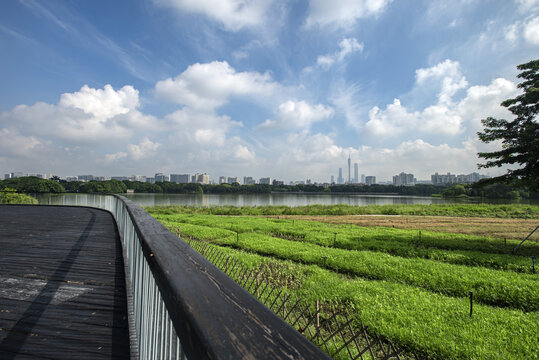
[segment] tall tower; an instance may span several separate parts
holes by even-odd
[[[348,183],[351,183],[351,158],[349,153],[348,164]]]

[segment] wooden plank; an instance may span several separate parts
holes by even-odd
[[[70,359],[75,357],[93,359],[130,358],[126,300],[121,247],[115,224],[111,215],[104,211],[88,208],[45,206],[0,206],[0,287],[0,358],[5,359],[33,358]]]

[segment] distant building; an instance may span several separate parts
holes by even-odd
[[[94,176],[92,175],[79,175],[77,176],[79,181],[88,182],[94,180]]]
[[[270,185],[271,183],[271,178],[269,177],[263,177],[265,178],[260,178],[259,180],[259,184],[263,184]]]
[[[457,183],[455,175],[448,173],[444,175],[445,174],[439,174],[436,172],[435,174],[431,175],[431,181],[433,185],[440,185],[455,184]]]
[[[246,177],[244,176],[243,180],[243,184],[246,185],[253,185],[257,182],[251,177]]]
[[[461,174],[456,176],[457,180],[457,183],[465,183],[469,184],[474,183],[486,178],[490,177],[486,175],[482,175],[478,173],[475,172],[467,175]]]
[[[361,174],[361,181],[360,182],[364,184],[366,182],[365,177],[365,175],[363,174]]]
[[[206,185],[210,183],[209,175],[205,174],[198,174],[194,175],[195,179],[194,183],[202,184]]]
[[[335,183],[334,177],[335,176],[331,175],[331,179],[330,183],[333,184]]]
[[[141,175],[133,175],[128,179],[132,181],[142,182],[146,182],[146,178],[148,177]]]
[[[239,178],[237,177],[228,177],[227,179],[227,183],[230,184],[238,183],[239,185]]]
[[[431,176],[431,183],[434,185],[444,185],[462,183],[470,184],[478,181],[485,178],[489,178],[489,176],[479,174],[475,172],[467,175],[463,174],[455,175],[448,172],[447,174],[440,174],[436,173]]]
[[[184,183],[189,183],[190,174],[171,174],[170,177],[170,182],[177,183],[177,184]]]
[[[135,177],[129,178],[125,176],[113,176],[112,175],[111,180],[123,181],[126,180],[130,180],[135,181],[134,178]]]
[[[70,182],[74,181],[78,181],[78,177],[76,176],[67,176],[66,179],[66,181]]]
[[[393,180],[392,184],[396,186],[412,186],[416,184],[417,180],[412,173],[409,174],[402,172],[400,174],[393,176]]]
[[[339,168],[339,174],[337,180],[337,184],[344,184],[344,179],[342,175],[342,168]]]
[[[169,176],[162,173],[156,173],[154,179],[155,179],[155,183],[162,182],[168,182],[170,181],[170,177]]]
[[[359,183],[359,167],[358,163],[354,163],[354,174],[353,183]]]
[[[366,176],[365,179],[365,183],[368,185],[372,185],[376,184],[376,176]]]
[[[284,185],[284,181],[279,181],[274,179],[272,182],[272,185],[275,186],[279,186]]]
[[[351,183],[351,158],[349,153],[348,164],[348,181],[346,182]]]
[[[151,184],[155,183],[155,178],[153,177],[147,177],[146,179],[146,183],[151,183]]]

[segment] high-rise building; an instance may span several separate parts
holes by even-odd
[[[171,174],[170,177],[170,182],[177,183],[189,183],[190,174]]]
[[[263,184],[270,185],[271,183],[271,179],[270,177],[266,177],[264,178],[260,178],[259,180],[259,184]]]
[[[354,175],[353,182],[357,184],[358,182],[359,184],[359,167],[358,163],[354,163]]]
[[[372,185],[376,184],[376,176],[366,176],[365,179],[366,184],[368,185]]]
[[[402,172],[400,174],[393,176],[393,185],[398,186],[411,186],[416,184],[417,183],[417,179],[415,178],[413,174],[409,174]]]
[[[228,177],[227,179],[227,183],[230,184],[238,183],[239,185],[239,178],[237,177]]]
[[[351,183],[351,158],[349,153],[348,164],[348,183]]]
[[[167,175],[162,174],[164,173],[156,173],[154,179],[155,179],[155,183],[160,182],[168,182],[170,181],[170,177]]]
[[[337,184],[343,184],[344,182],[344,180],[342,174],[342,168],[339,168],[339,174],[337,180]]]
[[[243,184],[246,185],[254,185],[256,183],[254,179],[251,177],[246,177],[244,176],[243,180]]]
[[[361,181],[360,182],[364,184],[365,182],[365,175],[363,174],[361,174]]]
[[[226,177],[224,176],[220,176],[219,179],[219,184],[223,184],[226,183]]]
[[[210,183],[209,175],[205,174],[196,174],[192,177],[194,177],[194,181],[193,182],[206,185]]]
[[[438,174],[437,171],[435,174],[431,175],[431,181],[433,185],[438,185],[453,184],[457,182],[456,176],[454,174],[450,174],[449,171],[446,175],[442,174]]]
[[[330,183],[333,184],[335,183],[334,176],[335,175],[331,175],[331,179]]]

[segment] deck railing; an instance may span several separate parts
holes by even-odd
[[[124,197],[113,195],[83,195],[73,198],[63,198],[59,204],[95,207],[110,211],[116,220],[123,247],[130,312],[130,330],[134,357],[144,359],[328,359],[327,355],[263,305],[207,260],[163,226],[137,205]]]

